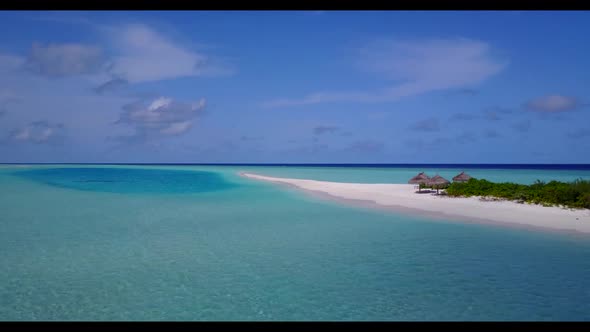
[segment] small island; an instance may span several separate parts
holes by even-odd
[[[243,172],[239,172],[243,177],[291,186],[324,198],[348,204],[372,208],[392,210],[403,213],[421,215],[434,219],[457,220],[469,222],[497,223],[507,225],[517,225],[571,232],[590,233],[590,182],[586,180],[579,180],[569,183],[554,181],[546,183],[538,181],[530,185],[507,183],[494,183],[487,180],[472,178],[463,173],[453,178],[453,183],[437,175],[431,178],[422,172],[410,180],[408,184],[378,183],[349,183],[273,177]],[[426,190],[422,188],[432,188],[439,192]]]
[[[465,182],[454,182],[446,187],[445,191],[448,196],[455,197],[465,197],[478,196],[484,198],[493,198],[514,201],[518,203],[526,203],[539,204],[545,206],[557,206],[571,208],[590,209],[590,181],[579,179],[568,183],[556,181],[551,181],[547,183],[537,180],[534,184],[528,185],[506,182],[500,183],[496,183],[483,179],[478,179],[472,178]]]
[[[422,189],[443,189],[442,194],[452,197],[479,197],[483,200],[505,200],[512,201],[523,204],[523,203],[536,204],[544,206],[554,206],[566,208],[581,209],[590,209],[590,181],[581,179],[570,182],[551,181],[547,183],[539,180],[530,185],[520,184],[508,182],[497,183],[489,181],[485,179],[470,178],[466,181],[455,181],[452,183],[445,183],[442,185],[435,185],[427,181],[419,183],[419,191],[423,193]]]

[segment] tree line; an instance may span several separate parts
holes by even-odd
[[[586,180],[578,179],[572,182],[567,182],[551,181],[547,183],[539,180],[530,185],[519,184],[507,182],[500,183],[496,183],[483,179],[478,179],[472,178],[466,182],[455,182],[446,186],[446,192],[448,196],[454,196],[467,197],[474,196],[493,197],[515,201],[521,203],[529,203],[540,204],[546,206],[562,206],[572,208],[585,208],[590,209],[590,181]]]

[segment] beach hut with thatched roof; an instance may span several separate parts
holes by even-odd
[[[407,182],[410,184],[419,184],[417,185],[423,184],[427,184],[430,179],[424,172],[422,172],[412,178]],[[421,189],[419,186],[419,191],[420,193]]]
[[[472,177],[463,171],[461,173],[451,179],[455,182],[465,182],[469,181]]]
[[[430,178],[429,182],[428,180],[428,185],[429,185],[437,190],[437,195],[439,192],[440,187],[450,184],[450,183],[451,182],[444,178],[439,175],[435,175],[434,177]]]

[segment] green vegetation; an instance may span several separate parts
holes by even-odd
[[[468,182],[460,183],[456,182],[449,185],[446,189],[446,193],[450,196],[461,196],[466,197],[473,196],[492,197],[516,201],[520,203],[530,203],[541,204],[545,206],[552,206],[559,205],[572,208],[585,208],[590,209],[590,181],[579,179],[573,182],[568,183],[553,181],[547,183],[537,180],[533,185],[526,185],[511,183],[495,183],[482,179],[476,179],[472,178]]]

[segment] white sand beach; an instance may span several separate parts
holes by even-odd
[[[487,222],[500,223],[505,225],[538,227],[560,231],[590,233],[590,210],[578,210],[529,204],[521,204],[509,201],[484,201],[477,197],[462,198],[439,196],[428,193],[417,194],[413,184],[382,184],[344,183],[298,179],[272,177],[241,172],[240,175],[248,178],[289,185],[313,193],[344,202],[394,210],[406,213],[416,213],[444,219],[478,222]]]

